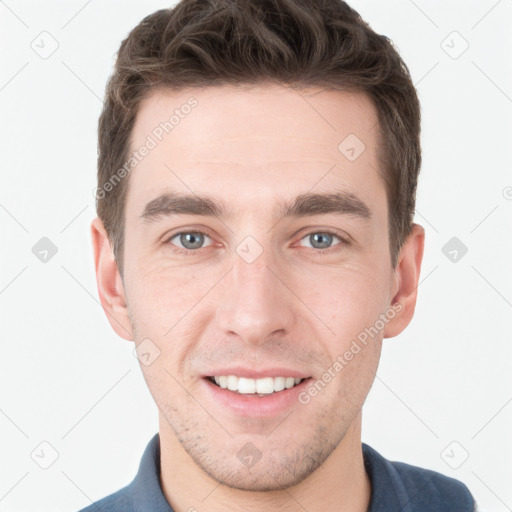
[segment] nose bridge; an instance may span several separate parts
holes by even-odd
[[[289,329],[293,314],[293,306],[290,293],[279,278],[279,265],[270,248],[263,248],[253,237],[248,237],[238,245],[233,255],[233,267],[223,285],[223,292],[221,301],[217,309],[218,326],[226,333],[236,334],[245,341],[252,343],[257,343],[263,341],[276,331]]]

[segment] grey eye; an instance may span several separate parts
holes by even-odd
[[[203,233],[191,231],[192,232],[186,232],[178,233],[169,240],[170,242],[177,238],[179,240],[179,244],[177,246],[187,250],[192,250],[202,248],[206,238],[210,238]]]
[[[307,236],[313,248],[321,249],[325,249],[329,248],[332,244],[335,237],[336,236],[328,233],[323,233],[319,232],[317,233],[313,233]]]

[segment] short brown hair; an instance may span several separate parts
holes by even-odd
[[[188,87],[230,84],[253,84],[271,81],[294,87],[318,86],[332,89],[365,92],[376,106],[379,122],[379,157],[386,188],[389,216],[389,241],[392,266],[396,267],[399,251],[411,231],[414,212],[417,182],[421,161],[420,134],[420,104],[407,67],[388,38],[374,32],[358,13],[341,0],[183,0],[173,8],[160,10],[144,18],[121,43],[114,70],[107,84],[103,110],[99,119],[98,180],[97,211],[109,236],[121,276],[124,233],[124,211],[129,179],[113,180],[126,163],[130,151],[132,131],[140,102],[156,88],[166,87],[178,90]]]

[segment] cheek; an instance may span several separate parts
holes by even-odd
[[[357,335],[359,331],[373,324],[386,305],[387,293],[386,282],[382,277],[385,271],[384,265],[371,264],[367,262],[355,263],[346,261],[339,265],[309,265],[306,272],[302,267],[294,273],[292,269],[287,269],[285,279],[296,293],[305,307],[318,316],[336,335],[336,339]],[[127,294],[134,330],[141,336],[162,339],[177,335],[181,330],[180,325],[189,324],[191,316],[196,318],[202,307],[200,303],[204,297],[214,310],[216,302],[211,302],[210,292],[226,269],[217,268],[217,274],[212,266],[196,265],[171,266],[159,261],[130,269],[131,280],[127,284]],[[297,312],[297,304],[293,300],[289,306]],[[214,311],[210,311],[205,317],[210,318],[214,316]]]
[[[386,271],[384,267],[359,264],[346,264],[339,268],[321,269],[314,271],[310,269],[307,282],[300,284],[305,302],[325,323],[335,334],[334,338],[338,344],[343,344],[359,334],[362,330],[373,325],[387,306],[389,291],[386,281],[382,277]]]
[[[201,298],[205,297],[215,282],[211,274],[202,276],[192,268],[180,269],[175,266],[171,268],[157,264],[140,266],[132,275],[131,283],[127,284],[128,307],[136,344],[145,343],[159,355],[150,366],[142,366],[146,380],[153,389],[163,389],[174,388],[178,385],[172,377],[180,376],[180,381],[188,378],[184,369],[187,355],[194,350],[201,337],[201,332],[204,326],[199,317]]]
[[[150,333],[158,338],[165,338],[171,335],[174,326],[180,322],[212,285],[211,278],[198,276],[191,268],[181,269],[175,266],[171,268],[162,265],[149,263],[136,269],[132,276],[127,291],[130,311],[134,316],[136,330],[142,335]]]
[[[357,342],[351,344],[350,348],[345,351],[337,360],[340,364],[342,369],[339,372],[339,376],[335,378],[338,382],[337,389],[338,400],[342,403],[349,404],[348,408],[353,410],[354,413],[360,409],[366,398],[375,379],[381,352],[382,343],[382,339],[378,334],[375,338],[367,340],[366,343]]]

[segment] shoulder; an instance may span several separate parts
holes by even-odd
[[[107,496],[79,511],[80,512],[132,512],[145,510],[156,512],[173,512],[171,508],[166,500],[161,488],[159,479],[160,471],[160,449],[159,434],[157,433],[151,439],[147,445],[141,458],[138,471],[133,480],[130,484]]]
[[[130,512],[135,509],[133,507],[133,502],[131,495],[130,486],[126,486],[116,492],[105,497],[80,510],[79,512],[118,512],[122,510],[124,512]]]
[[[456,504],[461,512],[473,512],[475,509],[475,502],[469,490],[465,484],[458,480],[434,471],[421,468],[400,462],[393,462],[391,463],[404,486],[408,491],[408,496],[414,506],[426,506],[436,502],[440,508],[435,509],[440,511],[449,510],[453,510],[452,506]]]
[[[474,512],[476,508],[475,500],[466,485],[460,481],[437,472],[401,462],[387,460],[374,449],[363,443],[363,451],[366,469],[372,482],[372,490],[374,501],[372,511],[386,510],[387,504],[399,505],[404,512],[414,511],[451,512],[456,505],[458,512]]]

